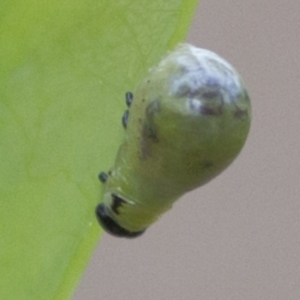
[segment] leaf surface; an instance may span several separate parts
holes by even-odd
[[[0,6],[0,224],[1,231],[0,248],[0,299],[15,300],[69,299],[102,233],[94,214],[94,208],[100,200],[102,187],[97,178],[97,173],[110,167],[123,136],[121,117],[125,108],[124,95],[126,91],[134,89],[149,67],[157,62],[164,53],[178,42],[183,40],[198,1],[194,0],[172,0],[168,1],[152,0],[112,0],[66,0],[62,1],[2,0]]]

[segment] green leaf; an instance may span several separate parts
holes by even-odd
[[[0,249],[0,300],[69,299],[79,279],[101,234],[101,230],[94,216],[94,209],[100,198],[102,187],[97,178],[98,172],[110,168],[123,135],[121,117],[125,108],[124,95],[126,91],[133,90],[150,66],[156,63],[165,52],[183,39],[198,0],[172,0],[168,1],[152,0],[119,0],[115,1],[101,0],[66,0],[62,1],[2,0],[0,6],[0,205],[0,226],[1,230]]]

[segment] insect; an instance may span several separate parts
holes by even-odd
[[[145,79],[140,83],[134,93],[129,92],[125,95],[127,107],[122,119],[125,130],[124,140],[119,149],[113,166],[107,173],[101,172],[99,178],[104,184],[103,201],[96,208],[96,214],[100,223],[105,230],[115,236],[132,238],[140,235],[165,212],[171,208],[174,202],[184,194],[208,182],[228,167],[242,149],[247,137],[251,120],[251,108],[249,96],[239,75],[231,65],[218,55],[208,50],[197,48],[189,44],[180,44],[154,67],[149,72]]]

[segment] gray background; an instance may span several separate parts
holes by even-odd
[[[187,195],[176,204],[172,210],[147,231],[145,235],[135,240],[119,239],[104,235],[74,296],[74,300],[114,300],[167,299],[178,300],[187,299],[258,300],[263,299],[300,300],[300,157],[299,153],[300,143],[299,131],[300,123],[300,0],[283,1],[239,0],[203,0],[196,15],[187,40],[198,46],[215,51],[232,63],[243,77],[251,96],[253,108],[253,121],[249,138],[241,154],[234,164],[220,176],[207,185]]]

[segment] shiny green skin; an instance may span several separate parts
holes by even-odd
[[[122,227],[130,231],[141,231],[157,220],[160,215],[171,208],[172,204],[182,195],[206,183],[219,174],[233,161],[240,151],[244,144],[250,127],[251,111],[250,100],[241,80],[234,70],[214,59],[208,59],[210,72],[203,71],[200,63],[196,60],[191,50],[191,45],[183,44],[178,47],[163,60],[158,66],[152,69],[135,91],[133,102],[129,110],[129,117],[124,140],[118,151],[114,165],[105,184],[104,201],[107,213]],[[117,195],[126,201],[114,211],[111,194]],[[184,57],[187,61],[188,66],[183,66],[177,56]],[[194,82],[190,87],[190,82]]]

